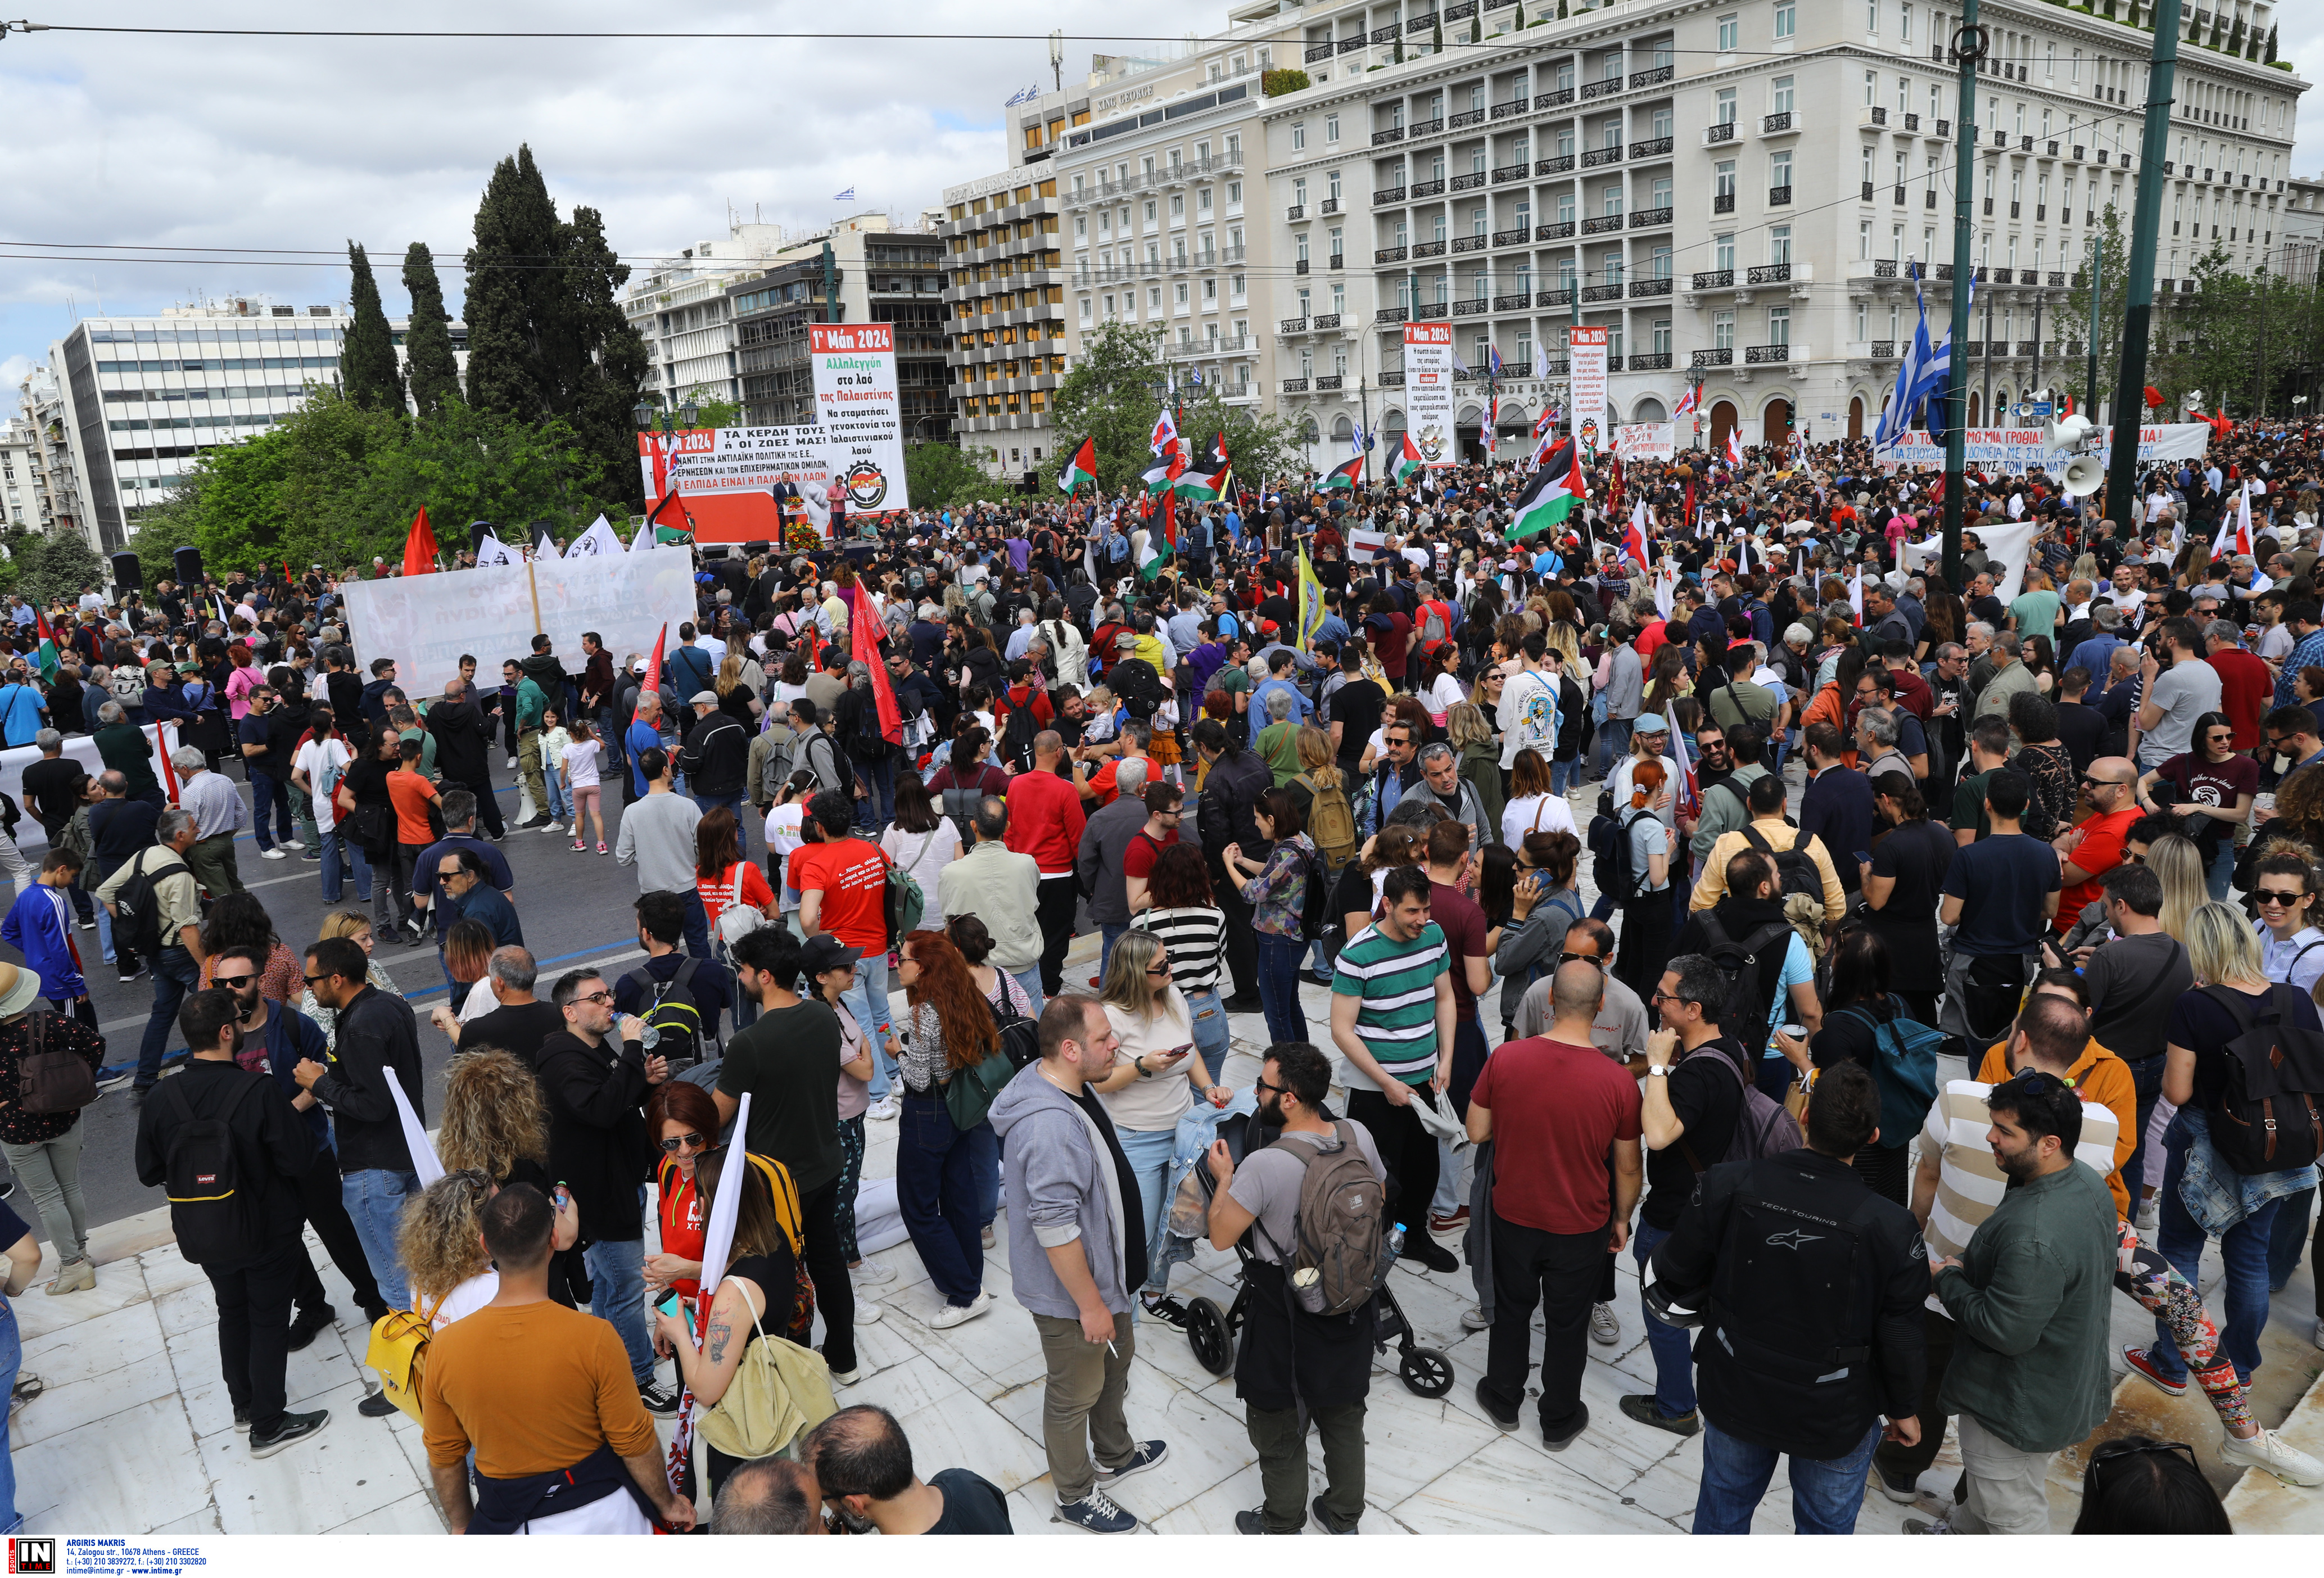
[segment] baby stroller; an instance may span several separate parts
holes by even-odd
[[[1375,1295],[1376,1351],[1385,1354],[1391,1338],[1397,1343],[1397,1372],[1413,1393],[1434,1399],[1450,1391],[1455,1376],[1449,1357],[1442,1351],[1419,1345],[1389,1286],[1385,1281]],[[1187,1335],[1194,1358],[1211,1373],[1223,1377],[1234,1369],[1238,1339],[1251,1296],[1248,1276],[1237,1274],[1237,1292],[1230,1308],[1222,1309],[1216,1301],[1204,1297],[1188,1301]],[[1239,1114],[1221,1121],[1216,1131],[1239,1166],[1247,1151],[1270,1144],[1279,1131],[1260,1127],[1255,1114]],[[1213,1194],[1217,1184],[1206,1166],[1197,1166],[1193,1171],[1206,1198]],[[1253,1253],[1247,1234],[1233,1246],[1240,1265],[1249,1266]]]

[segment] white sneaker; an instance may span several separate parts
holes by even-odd
[[[865,1116],[872,1121],[889,1121],[898,1120],[900,1112],[899,1105],[891,1095],[871,1103],[866,1111]]]
[[[268,849],[261,852],[261,858],[272,861],[277,861],[289,858],[287,852],[279,847]]]
[[[566,826],[561,823],[553,819],[540,828],[543,833],[554,835],[561,835],[567,831]]]
[[[1480,1306],[1471,1306],[1463,1311],[1460,1318],[1461,1324],[1464,1330],[1471,1332],[1489,1330],[1492,1319],[1483,1312]]]
[[[2135,1217],[2135,1224],[2144,1242],[2153,1243],[2153,1236],[2159,1230],[2159,1196],[2150,1196],[2142,1202]]]
[[[2244,1440],[2226,1435],[2221,1442],[2220,1453],[2224,1462],[2267,1471],[2287,1483],[2306,1486],[2324,1484],[2324,1463],[2284,1442],[2277,1433],[2263,1428],[2254,1436]]]
[[[514,770],[519,765],[517,757],[512,755],[507,758],[504,766],[509,769]]]
[[[862,1300],[856,1303],[853,1320],[856,1325],[877,1324],[883,1319],[885,1312],[883,1306],[869,1300]]]
[[[989,1312],[994,1304],[990,1293],[980,1290],[974,1300],[968,1306],[956,1306],[945,1304],[928,1317],[925,1324],[932,1330],[950,1329]]]
[[[1612,1306],[1605,1303],[1593,1304],[1589,1321],[1589,1333],[1591,1340],[1602,1345],[1614,1345],[1619,1342],[1619,1324]]]
[[[851,1279],[857,1287],[878,1286],[895,1280],[896,1272],[883,1263],[867,1256],[850,1269]]]

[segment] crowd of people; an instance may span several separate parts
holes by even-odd
[[[1001,1492],[966,1465],[921,1477],[855,1342],[890,1308],[934,1333],[994,1314],[983,1263],[1001,1252],[1046,1361],[1042,1435],[1059,1519],[1096,1533],[1139,1527],[1114,1487],[1170,1450],[1134,1433],[1126,1387],[1138,1343],[1199,1323],[1170,1282],[1203,1242],[1240,1256],[1235,1378],[1265,1489],[1243,1531],[1356,1533],[1364,1520],[1364,1407],[1393,1264],[1466,1290],[1488,1356],[1469,1384],[1486,1416],[1563,1450],[1588,1435],[1587,1355],[1620,1341],[1618,1257],[1633,1260],[1655,1384],[1618,1404],[1634,1423],[1704,1444],[1695,1531],[1744,1532],[1784,1457],[1802,1532],[1853,1529],[1868,1483],[1931,1534],[2046,1530],[2048,1463],[2106,1420],[2117,1372],[2212,1402],[2221,1433],[2201,1449],[2128,1437],[2091,1453],[2080,1527],[2104,1533],[2224,1528],[2205,1469],[2249,1467],[2315,1486],[2324,1469],[2253,1416],[2270,1302],[2308,1252],[2324,1124],[2324,665],[2315,451],[2306,433],[2240,427],[2108,512],[2036,473],[1969,479],[1961,587],[1916,549],[1941,519],[1932,478],[1880,468],[1862,446],[1589,467],[1591,503],[1554,534],[1507,540],[1516,471],[1457,467],[1413,488],[1239,494],[1185,513],[1158,575],[1130,563],[1138,504],[1024,503],[913,515],[809,554],[755,545],[698,556],[699,607],[659,662],[558,632],[437,676],[358,660],[336,576],[262,574],[9,611],[0,714],[45,851],[0,850],[18,888],[0,937],[0,1140],[40,1232],[0,1205],[14,1297],[52,1250],[58,1296],[93,1287],[78,1113],[113,1084],[140,1105],[134,1165],[215,1288],[225,1381],[254,1457],[290,1448],[329,1422],[285,1400],[285,1361],[337,1318],[300,1236],[310,1225],[374,1330],[364,1415],[411,1414],[456,1532],[1009,1532]],[[510,855],[523,836],[635,869],[637,968],[540,974]],[[893,1208],[931,1298],[908,1310],[858,1230],[870,1123],[895,1123]],[[327,916],[311,945],[286,944],[235,863],[244,834],[266,861],[309,861]],[[153,994],[136,1057],[108,1059],[87,984],[88,949]],[[433,946],[448,1000],[421,1023],[380,956]],[[2108,1352],[2115,1295],[2154,1313],[2154,1341]],[[1637,503],[1656,524],[1645,564],[1616,549]],[[2213,1245],[2227,1269],[2208,1314],[2198,1269]],[[428,1034],[456,1049],[440,1078],[423,1073]],[[165,771],[144,725],[176,725]],[[1961,1470],[1933,1472],[1950,1420]],[[1311,1423],[1327,1483],[1308,1496]]]

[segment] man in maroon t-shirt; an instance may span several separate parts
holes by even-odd
[[[1545,1037],[1508,1042],[1496,1051],[1474,1085],[1466,1120],[1472,1141],[1495,1141],[1489,1223],[1494,1298],[1486,1374],[1475,1387],[1479,1403],[1504,1428],[1518,1424],[1530,1362],[1530,1325],[1536,1301],[1542,1304],[1545,1328],[1540,1415],[1545,1442],[1554,1451],[1568,1445],[1591,1422],[1579,1393],[1587,1361],[1589,1321],[1610,1250],[1621,1250],[1643,1181],[1641,1100],[1637,1080],[1594,1048],[1591,1032],[1602,999],[1603,977],[1597,964],[1578,960],[1560,965],[1552,980],[1553,1020]]]
[[[2229,621],[2218,620],[2206,627],[2207,661],[2218,674],[2221,688],[2220,710],[2225,713],[2234,732],[2231,748],[2240,752],[2259,745],[2261,720],[2273,701],[2274,676],[2265,661],[2242,646],[2242,631]],[[2200,741],[2193,748],[2200,753]]]
[[[1123,863],[1127,905],[1133,916],[1151,905],[1148,887],[1155,861],[1164,848],[1179,842],[1179,825],[1183,811],[1183,789],[1166,782],[1149,782],[1144,788],[1143,798],[1148,812],[1148,819],[1124,852]]]
[[[1454,999],[1454,1041],[1449,1090],[1455,1114],[1466,1112],[1470,1091],[1485,1062],[1488,1047],[1477,1017],[1477,998],[1489,989],[1493,980],[1488,927],[1482,910],[1466,890],[1470,876],[1469,835],[1462,823],[1445,819],[1430,829],[1426,850],[1432,891],[1430,918],[1444,934]],[[1469,1209],[1459,1191],[1456,1167],[1442,1167],[1429,1225],[1433,1232],[1453,1232],[1467,1223]]]

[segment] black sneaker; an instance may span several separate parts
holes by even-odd
[[[328,1410],[318,1410],[310,1413],[285,1415],[279,1426],[272,1432],[263,1435],[254,1429],[250,1434],[249,1451],[254,1459],[265,1457],[320,1432],[328,1422]]]
[[[251,1420],[246,1407],[238,1407],[234,1409],[233,1421],[233,1428],[236,1433],[246,1434],[251,1430]]]
[[[1058,1503],[1051,1521],[1067,1523],[1096,1534],[1128,1534],[1138,1528],[1138,1518],[1111,1501],[1102,1490],[1093,1489],[1087,1496],[1073,1503]]]
[[[1101,1463],[1094,1466],[1096,1481],[1102,1487],[1115,1483],[1122,1479],[1160,1463],[1167,1458],[1168,1450],[1167,1443],[1157,1438],[1137,1443],[1130,1459],[1118,1467],[1109,1468]]]
[[[1344,1527],[1335,1527],[1324,1509],[1323,1499],[1319,1494],[1311,1504],[1311,1514],[1314,1521],[1328,1536],[1353,1536],[1360,1532],[1360,1520]]]
[[[1141,1300],[1141,1312],[1144,1317],[1180,1332],[1187,1330],[1189,1316],[1188,1311],[1181,1302],[1172,1297],[1166,1297],[1158,1301]]]
[[[1436,1243],[1425,1233],[1416,1235],[1407,1232],[1401,1258],[1408,1261],[1415,1261],[1429,1270],[1443,1274],[1452,1274],[1460,1269],[1460,1262],[1452,1253]]]
[[[357,1406],[357,1414],[365,1418],[387,1418],[401,1411],[396,1402],[383,1390],[366,1396]]]
[[[1699,1413],[1692,1410],[1681,1416],[1670,1417],[1661,1413],[1652,1394],[1630,1394],[1620,1397],[1618,1406],[1625,1416],[1639,1423],[1683,1437],[1691,1437],[1700,1431]]]
[[[287,1344],[289,1352],[299,1352],[310,1345],[318,1335],[336,1321],[336,1311],[327,1304],[318,1311],[301,1314],[290,1328]]]
[[[1566,1428],[1554,1435],[1546,1426],[1543,1433],[1545,1445],[1552,1452],[1563,1452],[1575,1441],[1586,1429],[1590,1422],[1590,1412],[1586,1402],[1577,1402],[1575,1414]]]
[[[1277,1532],[1266,1528],[1263,1509],[1238,1510],[1235,1516],[1235,1526],[1238,1534],[1247,1536],[1263,1536]],[[1301,1534],[1304,1530],[1296,1529],[1279,1532],[1286,1534]]]
[[[1474,1394],[1476,1400],[1496,1425],[1504,1430],[1516,1430],[1522,1419],[1518,1409],[1501,1406],[1488,1392],[1486,1380],[1481,1377],[1474,1384]]]
[[[657,1380],[639,1387],[639,1397],[650,1414],[664,1417],[674,1415],[678,1411],[679,1400],[677,1391],[673,1389],[663,1385]]]
[[[142,965],[136,968],[118,973],[118,983],[125,985],[135,982],[144,977],[148,973],[147,969]]]

